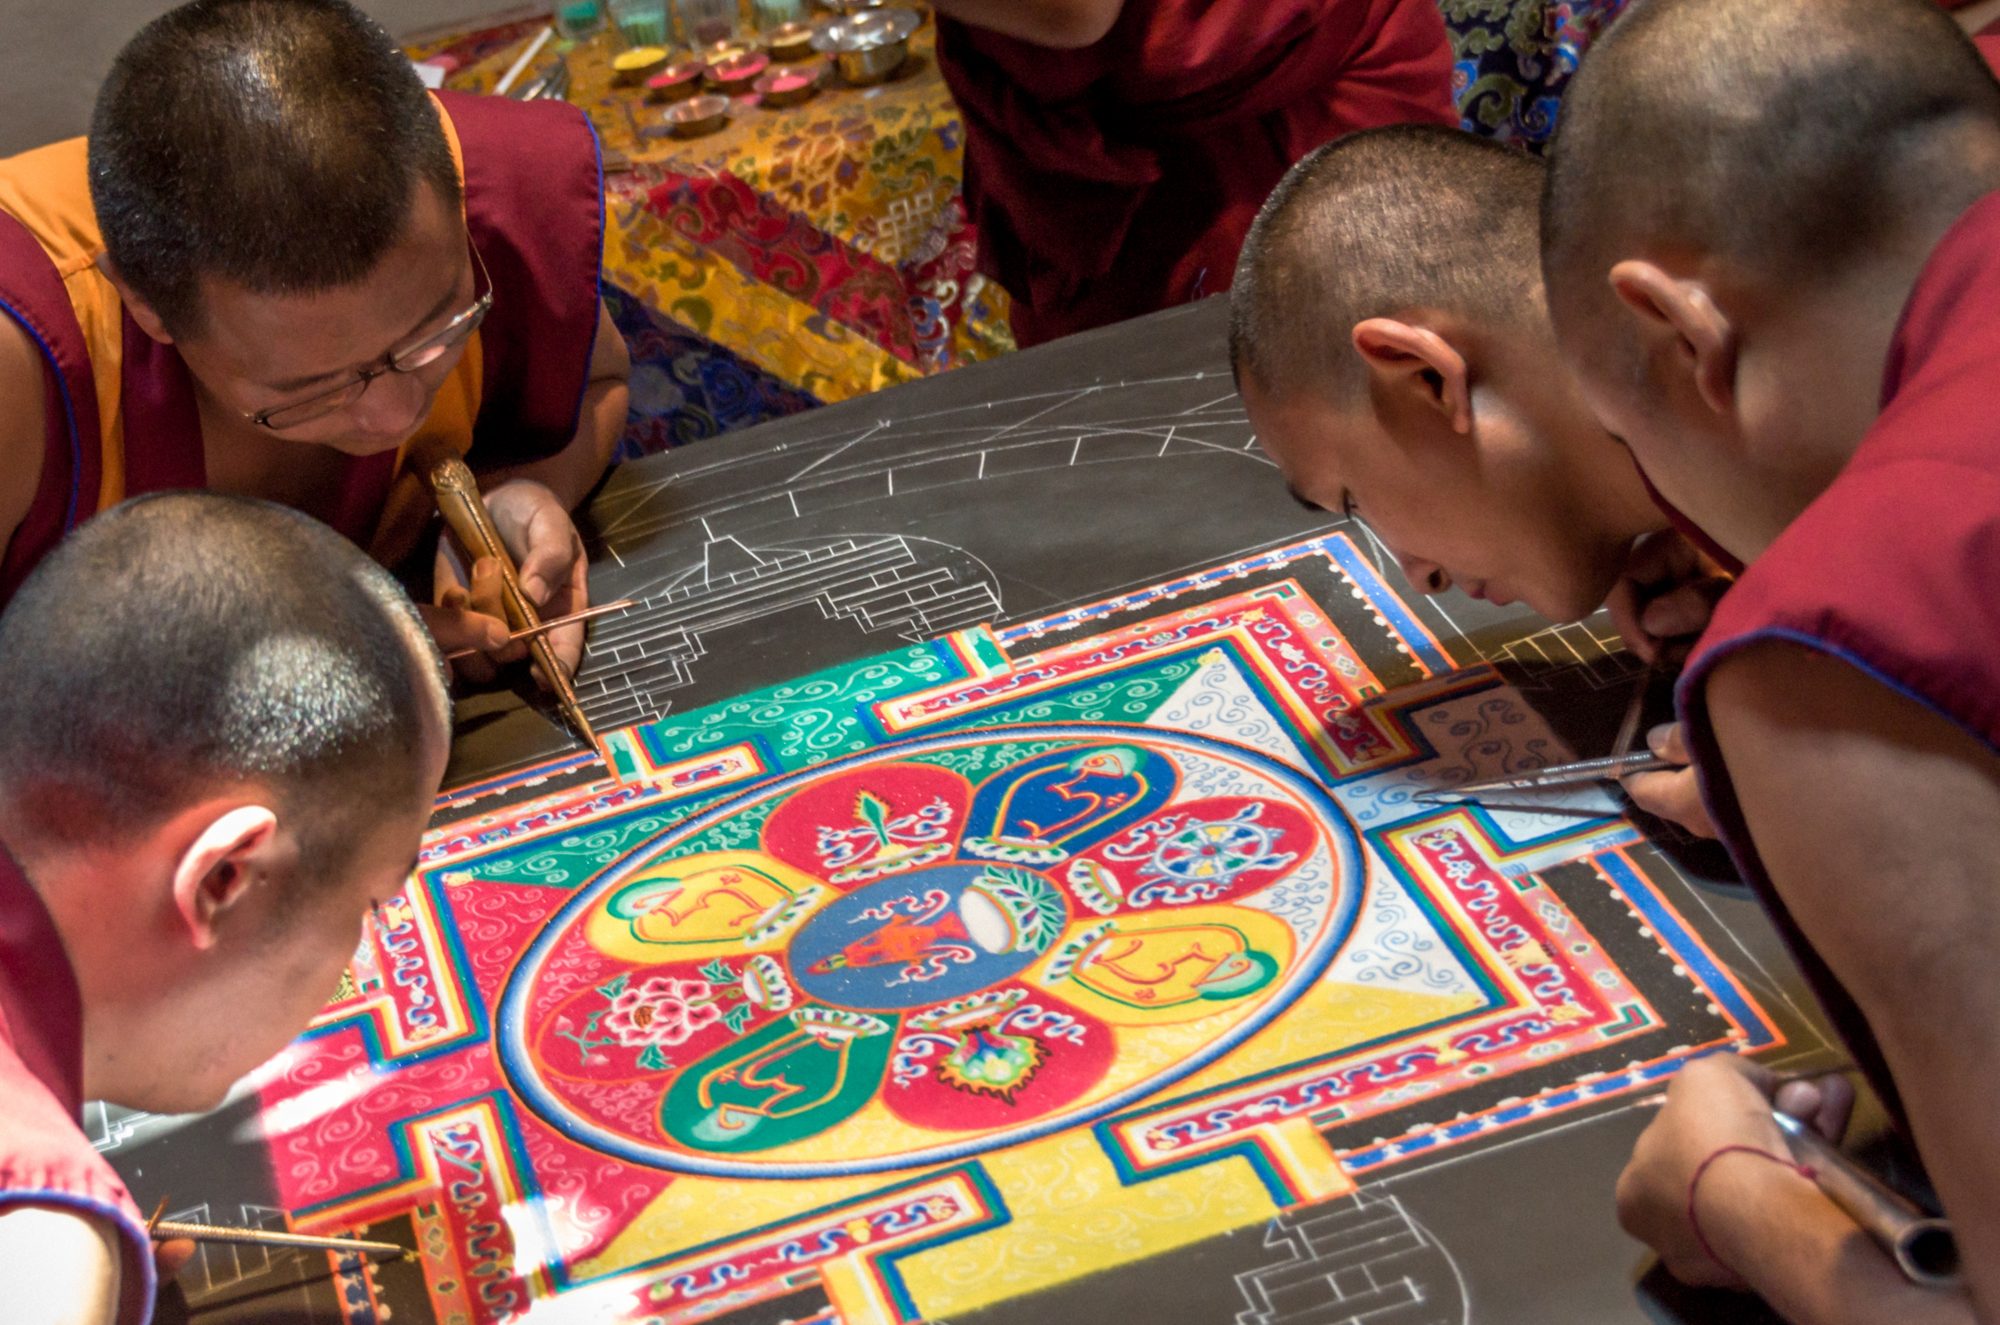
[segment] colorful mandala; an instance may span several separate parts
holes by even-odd
[[[579,890],[518,963],[498,1016],[503,1065],[522,1098],[568,1136],[622,1159],[667,1169],[738,1176],[830,1176],[940,1162],[1078,1125],[1147,1097],[1215,1060],[1279,1014],[1324,972],[1353,927],[1364,883],[1357,840],[1342,811],[1311,781],[1253,751],[1202,737],[1107,723],[1004,728],[895,743],[761,785],[667,831]],[[1277,888],[1297,875],[1318,887]]]

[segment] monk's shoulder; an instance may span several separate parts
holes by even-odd
[[[547,171],[587,169],[594,177],[598,172],[599,143],[589,117],[576,106],[556,98],[527,101],[443,92],[434,94],[449,117],[462,154],[462,163],[469,188],[500,186],[532,192],[565,182],[547,178]]]

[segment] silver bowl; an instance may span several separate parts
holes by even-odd
[[[921,15],[907,8],[868,8],[836,18],[821,19],[815,26],[812,49],[831,56],[843,80],[862,87],[886,81],[908,60],[910,35],[921,25]]]
[[[814,53],[811,48],[812,26],[808,23],[795,21],[782,24],[762,34],[765,48],[774,60],[788,62],[802,61],[810,58]]]
[[[718,131],[729,123],[731,104],[728,97],[714,94],[705,94],[671,105],[664,111],[662,118],[671,133],[678,137],[695,137]]]

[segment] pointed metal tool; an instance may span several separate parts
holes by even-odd
[[[1548,767],[1532,773],[1415,793],[1413,799],[1430,803],[1454,803],[1493,793],[1546,790],[1599,781],[1615,780],[1638,773],[1675,769],[1683,766],[1641,750],[1623,754],[1584,760]]]

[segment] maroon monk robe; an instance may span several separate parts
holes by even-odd
[[[1639,477],[1648,495],[1674,528],[1684,539],[1725,573],[1732,576],[1740,574],[1743,569],[1743,563],[1661,495],[1641,468]]]
[[[51,916],[5,846],[0,842],[0,1213],[25,1205],[50,1207],[95,1220],[116,1235],[122,1269],[118,1325],[141,1325],[151,1317],[156,1275],[152,1246],[143,1217],[123,1183],[83,1131],[83,1008],[76,977]],[[0,1292],[0,1302],[11,1296],[12,1285]]]
[[[1315,147],[1347,132],[1397,122],[1457,123],[1450,87],[1452,54],[1435,0],[1128,0],[1109,35],[1085,50],[1050,50],[939,16],[939,60],[966,124],[966,193],[979,237],[981,269],[1011,293],[1016,340],[1025,346],[1228,289],[1241,242],[1263,201],[1291,164]]]
[[[1993,591],[2000,560],[2000,331],[1990,313],[2000,302],[2000,191],[1972,206],[1936,246],[1909,297],[1884,366],[1881,413],[1832,484],[1751,565],[1723,599],[1678,687],[1677,697],[1713,820],[1747,881],[1757,890],[1856,1059],[1893,1111],[1899,1099],[1861,1011],[1813,949],[1771,885],[1741,812],[1709,720],[1705,688],[1711,674],[1728,656],[1762,641],[1792,642],[1846,662],[1882,685],[1936,712],[1995,750],[2000,750],[2000,600]]]

